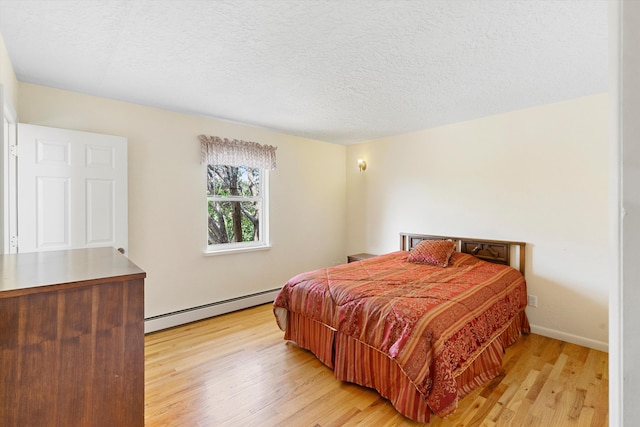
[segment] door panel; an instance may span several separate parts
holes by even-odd
[[[27,252],[109,246],[128,250],[127,189],[127,139],[121,137],[60,129],[24,124],[18,125],[18,218],[19,252]]]
[[[36,247],[43,249],[62,249],[69,248],[71,243],[70,234],[69,189],[70,185],[69,179],[64,177],[48,177],[36,177],[36,225],[35,229],[37,245]]]
[[[115,241],[114,228],[115,204],[114,196],[115,184],[113,180],[87,180],[87,196],[86,201],[87,223],[87,244],[91,245],[108,244]]]

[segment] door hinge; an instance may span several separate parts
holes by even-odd
[[[13,248],[17,249],[18,247],[18,236],[12,236],[10,239],[10,244],[11,248]]]
[[[11,145],[9,148],[10,155],[17,157],[18,155],[17,145]]]

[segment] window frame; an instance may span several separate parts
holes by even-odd
[[[260,170],[260,177],[259,196],[218,196],[206,194],[206,240],[206,244],[205,255],[214,255],[231,253],[246,252],[269,249],[271,247],[269,237],[269,170],[261,168],[251,168]],[[236,201],[240,202],[256,200],[260,202],[259,219],[259,240],[248,242],[233,242],[227,243],[209,244],[209,237],[208,220],[209,214],[208,210],[210,201],[226,201],[231,202]],[[205,191],[207,187],[207,171],[210,164],[205,165]],[[222,166],[231,166],[229,165],[219,164]]]

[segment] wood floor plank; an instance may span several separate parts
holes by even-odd
[[[145,337],[145,421],[147,426],[319,426],[415,426],[422,425],[400,415],[389,402],[373,390],[336,380],[331,370],[318,361],[314,355],[283,339],[283,334],[276,325],[270,303],[261,306],[150,334]],[[606,426],[608,422],[608,359],[605,353],[537,335],[531,333],[506,350],[503,364],[504,372],[460,401],[457,412],[444,419],[432,416],[431,427],[449,426]]]

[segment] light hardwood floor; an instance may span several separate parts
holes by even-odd
[[[340,381],[310,353],[283,339],[283,333],[277,328],[270,303],[249,309],[147,335],[145,339],[145,420],[147,426],[356,426],[410,426],[421,425],[398,414],[389,403],[373,390]],[[532,334],[523,337],[506,351],[504,362],[504,374],[462,399],[456,413],[445,419],[433,416],[429,426],[587,426],[600,427],[608,425],[608,358],[606,353]]]

